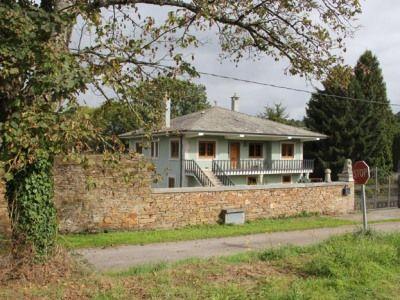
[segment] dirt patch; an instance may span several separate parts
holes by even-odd
[[[186,287],[195,290],[202,290],[205,286],[210,284],[218,286],[222,286],[230,284],[240,284],[241,287],[252,287],[256,286],[258,282],[264,282],[270,278],[278,276],[289,276],[277,267],[268,262],[256,261],[257,262],[229,263],[218,262],[217,260],[210,260],[210,261],[186,264],[175,268],[163,270],[158,272],[150,273],[137,276],[131,276],[121,279],[123,283],[124,288],[128,295],[136,297],[140,299],[152,298],[151,290],[157,289],[162,285],[173,287]]]
[[[46,285],[70,278],[78,272],[83,272],[83,265],[79,263],[74,259],[61,247],[56,248],[54,256],[48,261],[44,263],[37,263],[33,262],[30,256],[26,255],[22,258],[15,259],[11,254],[0,256],[0,283],[3,284],[19,282],[32,283],[40,285]]]

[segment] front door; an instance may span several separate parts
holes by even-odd
[[[239,163],[240,159],[240,143],[236,142],[234,143],[230,143],[230,156],[231,168],[234,169],[238,168]]]

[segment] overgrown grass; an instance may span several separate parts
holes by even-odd
[[[350,234],[333,238],[321,244],[307,247],[285,247],[258,252],[248,252],[228,257],[203,260],[195,259],[174,263],[167,263],[137,267],[118,273],[91,274],[43,286],[23,283],[0,286],[0,298],[7,296],[29,298],[39,295],[43,298],[50,299],[62,298],[81,299],[399,299],[400,291],[400,233],[386,235],[370,232],[366,234]]]
[[[355,224],[354,221],[334,219],[329,217],[315,216],[306,216],[301,216],[288,218],[266,219],[249,222],[243,225],[238,226],[222,225],[206,225],[186,227],[181,229],[169,230],[136,231],[134,232],[115,232],[91,234],[75,234],[61,235],[59,241],[62,245],[70,249],[82,248],[107,247],[121,245],[137,245],[154,243],[213,238],[244,235],[251,234],[284,231],[301,230],[328,227],[335,227]]]
[[[366,235],[360,233],[333,238],[326,242],[316,246],[300,247],[288,246],[256,253],[246,253],[224,258],[205,261],[198,263],[180,263],[156,269],[147,268],[147,276],[143,268],[140,276],[159,280],[173,275],[172,281],[168,281],[167,286],[159,287],[149,293],[150,298],[169,299],[176,297],[187,299],[203,299],[207,298],[220,299],[392,299],[398,299],[400,292],[400,234],[382,235],[370,232]],[[199,272],[204,274],[194,276],[200,285],[193,284],[187,276],[188,271],[192,274]],[[118,275],[130,278],[135,273],[134,268]],[[173,286],[178,279],[181,283],[178,287]],[[182,277],[186,278],[186,283],[182,282]],[[210,277],[216,280],[208,280]]]
[[[0,234],[0,255],[3,255],[9,252],[10,245],[10,241],[4,236]]]

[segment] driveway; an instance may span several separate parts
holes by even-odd
[[[308,245],[320,242],[332,236],[353,232],[361,228],[358,226],[344,226],[336,228],[325,228],[299,231],[281,232],[222,238],[205,239],[201,240],[154,244],[122,246],[102,249],[83,249],[75,251],[100,271],[115,270],[119,270],[143,264],[165,262],[172,262],[192,258],[207,258],[217,256],[224,256],[231,255],[246,251],[259,250],[279,247],[283,245],[296,245],[301,246]],[[388,232],[400,232],[400,222],[372,224],[369,226],[377,231]]]

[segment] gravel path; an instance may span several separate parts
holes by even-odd
[[[84,249],[74,251],[81,255],[99,271],[118,270],[125,269],[133,266],[150,263],[154,263],[166,261],[171,262],[195,257],[202,258],[231,255],[246,251],[257,250],[276,247],[289,244],[302,246],[320,242],[332,236],[353,232],[361,228],[358,226],[345,226],[336,228],[324,228],[300,231],[280,232],[233,237],[207,239],[199,240],[143,245],[132,245],[106,248]],[[377,231],[388,232],[400,231],[400,222],[372,224],[369,226]]]

